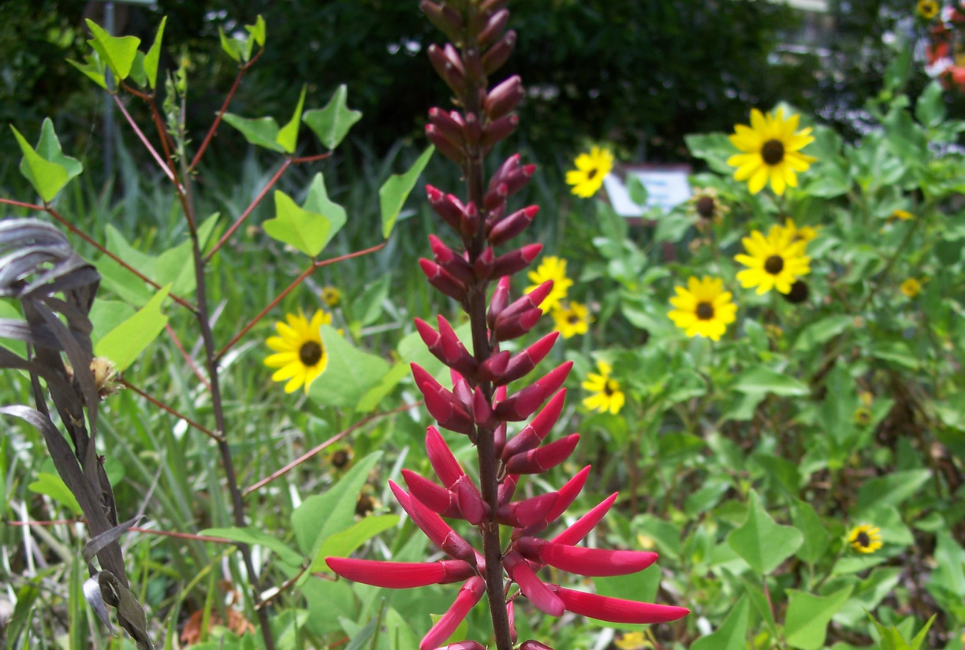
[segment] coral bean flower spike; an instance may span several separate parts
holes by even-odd
[[[753,109],[751,115],[751,126],[736,125],[734,134],[729,136],[731,143],[743,153],[733,155],[727,160],[727,164],[737,168],[733,177],[739,181],[748,181],[748,189],[753,194],[760,192],[769,180],[773,191],[778,195],[783,195],[785,187],[797,187],[796,172],[804,172],[817,159],[803,154],[799,151],[813,140],[810,127],[796,132],[800,115],[793,115],[785,120],[783,108],[765,116],[757,109]]]

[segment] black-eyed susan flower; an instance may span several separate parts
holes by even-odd
[[[604,179],[610,172],[613,166],[613,155],[608,149],[593,146],[588,154],[583,152],[573,161],[577,169],[568,171],[566,175],[566,183],[573,186],[571,190],[572,193],[583,198],[590,198],[598,192],[603,183]]]
[[[737,168],[733,177],[739,181],[748,181],[748,190],[755,195],[770,181],[772,188],[777,195],[783,195],[786,186],[797,187],[796,172],[806,171],[815,158],[800,153],[801,149],[814,140],[809,127],[796,132],[800,115],[792,115],[784,120],[783,108],[765,116],[757,109],[752,109],[750,126],[740,124],[735,126],[735,133],[729,136],[731,143],[743,153],[731,156],[726,163]]]
[[[529,293],[548,280],[553,280],[553,288],[539,306],[545,315],[558,306],[566,298],[568,290],[573,283],[566,275],[566,260],[553,256],[547,256],[535,270],[528,272],[528,278],[533,284],[525,289],[525,293]]]
[[[599,373],[587,373],[587,380],[582,383],[582,388],[592,394],[583,400],[583,404],[589,409],[601,412],[609,412],[615,415],[620,411],[625,402],[625,395],[621,390],[621,386],[619,382],[611,378],[612,366],[604,361],[597,361],[597,366]]]
[[[935,0],[918,0],[916,8],[916,12],[919,17],[927,21],[933,20],[938,13],[939,13],[940,7],[939,3]]]
[[[279,368],[272,376],[272,380],[278,382],[287,381],[285,388],[286,393],[291,393],[304,385],[306,393],[310,385],[325,369],[328,359],[320,334],[320,325],[331,323],[331,315],[318,310],[309,322],[303,313],[286,315],[287,324],[282,322],[276,322],[276,329],[279,335],[267,338],[266,345],[277,353],[267,357],[264,361],[265,365],[271,368]]]
[[[848,540],[853,549],[861,553],[869,554],[874,552],[883,546],[882,539],[879,528],[866,524],[861,524],[852,529],[849,534]]]
[[[793,219],[787,219],[784,228],[790,233],[792,242],[802,241],[806,244],[815,239],[818,235],[817,229],[809,226],[797,227]]]
[[[805,302],[809,296],[809,286],[804,280],[796,280],[791,286],[791,288],[789,292],[785,294],[780,294],[786,301],[792,304],[799,304]]]
[[[695,187],[693,193],[688,202],[688,214],[699,217],[701,220],[712,221],[718,221],[726,214],[730,212],[730,208],[721,201],[716,188],[710,187],[703,188]]]
[[[336,287],[330,286],[325,286],[320,292],[320,296],[322,300],[328,307],[333,308],[337,307],[341,303],[342,297],[341,292]]]
[[[914,278],[908,278],[901,284],[900,289],[905,296],[909,298],[915,298],[920,292],[922,287],[920,282]]]
[[[726,326],[735,321],[736,305],[731,301],[732,293],[723,290],[723,279],[704,276],[700,281],[695,277],[689,277],[687,288],[675,286],[676,296],[671,298],[670,302],[676,309],[667,314],[678,328],[684,329],[687,337],[700,336],[717,341],[726,332]]]
[[[655,646],[648,640],[643,632],[628,632],[623,634],[621,638],[613,641],[613,644],[620,650],[650,650]]]
[[[760,231],[752,231],[751,236],[742,238],[743,245],[748,254],[738,254],[734,259],[748,268],[738,273],[736,277],[744,288],[757,287],[756,293],[760,296],[775,287],[782,294],[790,293],[794,282],[800,277],[810,272],[809,259],[805,254],[806,241],[793,241],[794,233],[778,225],[773,225],[766,238]]]
[[[860,426],[866,426],[872,422],[872,413],[867,407],[860,407],[853,412],[853,419],[854,423]]]
[[[567,303],[562,303],[551,311],[551,316],[554,321],[554,330],[559,332],[566,339],[587,333],[590,320],[589,311],[586,305],[578,302],[569,302]]]
[[[914,215],[908,211],[901,209],[897,209],[893,211],[891,216],[896,219],[906,221],[914,219]]]

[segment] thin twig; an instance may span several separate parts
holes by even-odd
[[[186,351],[170,324],[166,324],[165,328],[168,334],[182,355],[186,362],[193,371],[194,373],[209,391],[211,387],[207,378]]]
[[[118,95],[114,94],[113,99],[142,143],[161,168],[167,177],[173,182],[175,182],[175,177],[171,168],[164,161],[147,139],[128,112],[124,106]]]
[[[223,437],[213,432],[169,406],[161,402],[147,393],[123,379],[119,379],[119,383],[163,410],[183,420],[206,435],[217,441],[222,441]]]
[[[218,537],[214,537],[185,533],[138,527],[130,527],[129,531],[146,534],[215,543],[236,544],[236,541]],[[21,521],[7,521],[6,524],[19,527],[48,526],[70,524],[86,524],[86,519],[63,519],[61,520],[38,520],[25,522]]]
[[[255,605],[255,610],[260,610],[264,607],[270,604],[281,594],[297,582],[310,566],[310,564],[304,564],[296,575],[291,578],[284,583],[271,595]]]
[[[330,264],[361,256],[377,251],[385,246],[384,242],[378,245],[363,250],[321,261],[316,261],[304,271],[257,315],[236,334],[218,353],[215,358],[220,360],[226,352],[259,321],[310,275],[317,269]]]
[[[345,437],[371,421],[421,406],[423,402],[421,400],[415,403],[403,405],[388,411],[372,414],[355,423],[304,454],[295,460],[253,485],[243,490],[242,495],[246,496],[282,476],[319,453],[329,446]]]

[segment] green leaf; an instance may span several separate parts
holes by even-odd
[[[369,389],[376,385],[390,369],[390,364],[378,356],[366,353],[355,348],[331,327],[323,325],[321,329],[323,342],[328,358],[326,369],[311,384],[308,395],[315,403],[326,406],[354,408]]]
[[[822,344],[853,326],[854,318],[847,315],[834,315],[815,321],[803,329],[797,337],[792,348],[797,351],[808,351],[821,344]]]
[[[90,312],[89,317],[93,328],[91,334],[92,342],[96,345],[100,338],[136,313],[135,308],[125,302],[97,298],[94,303]]]
[[[102,60],[95,50],[85,56],[85,62],[82,64],[67,58],[68,62],[101,87],[106,90],[107,88],[105,73],[106,69]]]
[[[750,394],[756,394],[770,392],[781,397],[798,396],[806,396],[810,394],[809,388],[798,380],[764,366],[757,366],[745,370],[736,380],[733,388],[741,393]]]
[[[746,641],[749,607],[748,597],[744,595],[732,609],[730,613],[718,629],[711,634],[700,638],[690,646],[690,650],[744,650],[746,646]]]
[[[270,549],[276,553],[282,561],[294,567],[298,567],[303,563],[304,557],[276,538],[253,526],[246,527],[214,528],[202,530],[201,535],[223,538],[251,545],[259,545]]]
[[[91,46],[103,59],[116,77],[115,81],[119,82],[127,78],[137,54],[140,39],[132,36],[114,37],[90,19],[85,20],[94,38],[88,42]]]
[[[850,627],[856,627],[869,611],[873,611],[884,598],[891,594],[899,582],[902,569],[897,567],[891,568],[878,568],[872,571],[868,578],[858,583],[853,594],[833,618],[834,622]]]
[[[930,591],[937,587],[944,591],[954,595],[959,599],[965,598],[965,549],[946,531],[940,531],[936,537],[936,545],[934,557],[938,567],[932,571],[927,585]]]
[[[259,14],[254,25],[245,25],[245,29],[248,31],[252,38],[260,47],[264,47],[266,39],[266,24],[261,14]]]
[[[131,317],[103,336],[95,348],[95,355],[109,358],[120,372],[125,370],[150,343],[155,340],[169,320],[162,314],[160,309],[170,290],[169,284],[157,292],[147,304]]]
[[[139,50],[136,55],[130,71],[129,78],[133,80],[137,85],[143,88],[148,86],[146,73],[144,69],[145,54]]]
[[[192,244],[190,240],[186,240],[179,245],[160,254],[155,260],[152,279],[161,286],[171,283],[171,293],[181,296],[187,296],[195,292],[197,280],[195,273]],[[199,245],[203,250],[221,213],[215,212],[203,221],[197,229]]]
[[[684,136],[685,142],[692,156],[705,160],[713,171],[730,177],[736,169],[727,164],[727,160],[730,156],[740,153],[729,140],[727,135],[723,133],[711,133],[709,134],[692,134]]]
[[[29,484],[28,488],[31,492],[48,496],[67,508],[76,515],[82,515],[83,512],[76,498],[70,491],[60,476],[42,472],[37,474],[37,480]]]
[[[248,119],[229,113],[225,113],[222,120],[240,131],[249,143],[278,152],[284,152],[284,147],[278,143],[279,128],[273,117],[264,117],[256,119]]]
[[[627,188],[630,200],[638,206],[645,206],[648,198],[648,192],[639,176],[635,174],[628,174],[627,179]]]
[[[360,111],[348,109],[346,101],[347,95],[347,88],[344,84],[339,86],[327,105],[323,108],[310,110],[304,113],[303,120],[327,148],[334,149],[344,138],[352,126],[361,119],[362,115]]]
[[[770,603],[760,586],[745,576],[741,576],[741,581],[744,587],[745,593],[764,622],[772,637],[777,637],[777,629]]]
[[[329,568],[325,561],[325,557],[335,557],[342,558],[347,557],[363,544],[380,533],[398,525],[400,519],[397,515],[368,516],[346,530],[331,535],[319,546],[310,569],[311,572],[327,571]]]
[[[329,230],[322,244],[322,251],[346,223],[347,219],[346,211],[343,207],[328,198],[323,175],[320,171],[314,177],[303,207],[307,211],[320,214],[329,221]]]
[[[25,322],[20,310],[12,301],[4,300],[0,300],[0,318],[15,320]],[[26,358],[26,344],[22,341],[14,339],[0,338],[0,347],[6,348],[21,357]],[[0,485],[0,493],[2,493],[4,486]],[[6,502],[0,501],[1,504]]]
[[[46,160],[59,165],[64,168],[68,176],[68,181],[83,173],[83,166],[77,159],[64,155],[52,122],[49,117],[43,120],[40,139],[37,145],[36,153]]]
[[[359,297],[353,303],[353,313],[357,314],[362,311],[359,321],[362,327],[374,324],[383,313],[383,303],[388,297],[392,276],[387,273],[367,287]]]
[[[279,130],[276,141],[286,152],[293,153],[297,144],[297,141],[307,87],[303,85],[300,96],[291,120]]]
[[[220,43],[223,51],[236,62],[240,63],[242,58],[242,43],[236,39],[227,37],[220,25],[218,29],[219,33]]]
[[[45,203],[51,201],[70,179],[68,171],[60,164],[46,160],[33,149],[26,140],[12,124],[11,128],[24,155],[20,168],[21,172],[32,185]]]
[[[379,190],[383,237],[387,239],[393,228],[406,199],[426,166],[434,151],[434,147],[430,146],[417,160],[409,170],[404,175],[392,175]]]
[[[848,586],[825,597],[817,596],[789,588],[789,604],[785,619],[785,641],[792,647],[804,650],[819,650],[824,644],[828,623],[839,610],[851,594],[853,587]]]
[[[343,478],[321,495],[310,496],[292,513],[291,520],[299,548],[305,555],[315,556],[318,548],[325,539],[338,532],[348,529],[354,522],[354,515],[358,496],[367,479],[369,474],[382,457],[382,451],[376,451],[355,464]]]
[[[727,543],[739,555],[759,574],[766,575],[775,569],[799,548],[803,542],[803,534],[794,527],[776,524],[764,508],[756,491],[750,491],[747,518],[742,526],[731,531],[727,537]]]
[[[276,212],[276,217],[263,223],[263,227],[266,233],[274,239],[290,245],[313,258],[318,255],[328,240],[328,234],[331,229],[331,225],[327,218],[320,214],[308,211],[300,207],[289,197],[277,189],[274,193]]]
[[[155,88],[160,54],[163,35],[166,24],[166,16],[164,16],[158,28],[154,42],[144,58],[144,69],[148,84],[152,89]]]
[[[830,536],[812,506],[805,501],[795,500],[795,507],[791,510],[793,525],[803,533],[803,542],[797,553],[797,557],[807,563],[812,565],[818,562],[824,555],[830,544]]]
[[[857,497],[856,514],[873,506],[891,505],[896,506],[912,496],[931,478],[931,472],[925,469],[892,472],[884,476],[865,481],[859,491]]]

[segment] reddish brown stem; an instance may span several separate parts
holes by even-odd
[[[242,495],[246,496],[282,476],[319,453],[332,444],[338,441],[373,420],[420,406],[424,402],[420,401],[412,404],[406,404],[391,410],[370,415],[335,435],[298,458],[250,487],[243,490]]]
[[[217,441],[222,441],[223,438],[167,405],[123,379],[120,379],[119,383],[163,410],[183,420],[203,433]]]
[[[272,594],[267,598],[254,605],[255,610],[260,610],[271,603],[279,596],[297,582],[310,566],[307,564],[301,568],[297,574],[284,583]]]
[[[322,261],[316,261],[304,271],[257,315],[236,334],[218,353],[214,359],[219,360],[228,350],[258,322],[313,272],[319,268],[330,264],[365,255],[376,251],[386,246],[384,243],[363,250]]]
[[[166,324],[165,329],[186,362],[201,382],[210,390],[210,383],[201,370],[192,359],[183,346],[170,324]]]
[[[112,97],[133,130],[144,146],[162,169],[165,174],[172,182],[176,182],[172,168],[160,156],[137,125],[124,106],[118,95],[114,94]]]
[[[234,544],[234,541],[223,538],[184,533],[137,527],[130,527],[130,531],[139,533],[183,539],[215,543]],[[27,526],[48,526],[79,523],[86,524],[86,519],[64,519],[62,520],[42,520],[26,522],[18,521],[11,521],[5,522],[9,525],[22,527]]]

